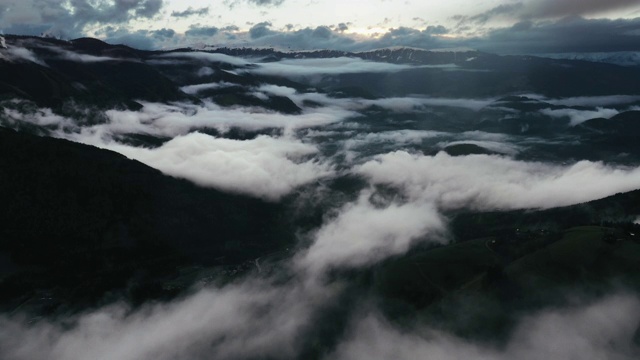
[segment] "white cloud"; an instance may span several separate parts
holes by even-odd
[[[265,280],[249,280],[222,288],[201,290],[195,294],[169,304],[149,305],[133,310],[121,303],[83,314],[74,319],[66,319],[65,324],[43,321],[33,324],[17,317],[0,316],[0,358],[14,360],[82,360],[87,359],[118,360],[174,360],[203,358],[228,359],[265,357],[280,358],[294,358],[303,342],[302,336],[318,306],[328,303],[335,293],[330,287],[321,287],[310,281],[294,281],[286,285],[277,286]]]
[[[383,132],[358,134],[345,142],[345,149],[353,149],[359,146],[364,146],[379,143],[389,143],[394,145],[401,146],[408,144],[419,144],[425,139],[443,137],[452,135],[449,133],[436,131],[420,130],[397,130],[393,131],[387,131]]]
[[[213,53],[194,51],[192,52],[175,52],[167,53],[160,55],[156,56],[156,58],[164,59],[181,58],[194,59],[207,62],[214,63],[225,63],[230,64],[236,66],[243,67],[253,63],[243,58],[231,56],[219,53]]]
[[[7,60],[12,61],[26,61],[35,63],[42,66],[48,67],[48,65],[42,60],[37,57],[36,54],[26,48],[9,46],[7,49],[3,50],[3,54]]]
[[[591,305],[578,307],[543,311],[520,322],[517,327],[515,334],[504,348],[468,341],[439,331],[428,329],[399,329],[385,321],[379,315],[370,314],[356,321],[349,335],[328,358],[335,359],[396,359],[400,360],[430,358],[442,360],[464,359],[495,360],[519,359],[526,360],[551,359],[573,359],[590,360],[607,359],[628,360],[637,359],[637,349],[633,349],[632,338],[638,324],[640,309],[640,303],[636,297],[619,295],[609,297]]]
[[[265,85],[263,85],[258,88],[258,90],[264,92],[278,96],[291,97],[296,95],[297,94],[297,90],[289,87],[269,84]]]
[[[300,186],[334,173],[330,165],[317,159],[307,159],[318,152],[316,147],[293,140],[263,136],[250,140],[241,141],[214,137],[199,133],[191,133],[183,136],[178,136],[158,148],[153,149],[139,148],[114,143],[92,142],[90,138],[78,139],[89,144],[115,151],[153,167],[169,175],[186,179],[200,185],[275,200],[289,193]]]
[[[57,46],[52,46],[39,44],[38,47],[46,49],[53,52],[57,53],[60,59],[77,62],[88,63],[100,62],[113,61],[125,61],[134,62],[139,60],[128,58],[116,58],[104,56],[97,56],[88,54],[84,54],[71,51],[65,49]]]
[[[355,115],[353,112],[335,107],[324,107],[311,109],[298,115],[287,115],[256,108],[239,107],[235,108],[223,108],[210,102],[205,102],[204,106],[185,104],[178,104],[170,105],[155,103],[142,103],[144,107],[139,111],[129,111],[111,110],[106,112],[111,120],[111,124],[104,125],[102,131],[126,132],[126,127],[132,127],[132,131],[165,136],[174,136],[188,133],[191,129],[206,128],[215,129],[221,132],[225,132],[234,127],[252,131],[273,128],[283,129],[287,132],[298,129],[331,124]]]
[[[431,204],[414,202],[405,204],[381,203],[370,190],[364,190],[356,202],[348,204],[338,211],[338,215],[323,225],[314,236],[315,243],[298,258],[297,264],[301,271],[309,270],[313,273],[321,273],[328,268],[337,267],[357,267],[368,265],[391,256],[405,253],[415,241],[427,235],[430,241],[437,242],[444,242],[445,223],[441,216]]]
[[[367,61],[358,58],[338,57],[339,58],[319,59],[287,59],[276,62],[264,63],[260,63],[256,68],[245,70],[251,73],[289,77],[307,77],[333,75],[353,73],[371,73],[394,72],[415,68],[417,66]]]
[[[600,107],[616,105],[621,105],[640,101],[640,96],[630,95],[611,95],[607,96],[578,97],[555,99],[545,99],[546,102],[556,105],[573,106],[577,106]]]
[[[382,155],[358,167],[354,171],[365,176],[374,184],[389,184],[400,189],[413,199],[435,203],[444,208],[470,208],[486,210],[532,208],[548,208],[571,205],[605,197],[617,193],[638,189],[640,182],[640,168],[611,167],[599,162],[580,161],[572,165],[563,166],[532,162],[518,161],[498,156],[476,155],[461,157],[452,157],[442,152],[434,156],[416,155],[401,151]]]
[[[541,113],[548,116],[558,118],[568,117],[570,120],[570,125],[575,126],[593,118],[610,118],[620,113],[619,111],[614,109],[600,108],[600,107],[595,110],[587,110],[565,109],[544,109],[540,110]]]
[[[54,114],[52,110],[48,108],[38,108],[31,112],[25,112],[5,107],[2,109],[3,117],[14,125],[18,125],[20,123],[27,123],[45,127],[54,127],[60,129],[74,129],[78,127],[73,120]]]
[[[181,87],[181,90],[187,94],[194,95],[202,91],[206,90],[217,89],[234,86],[235,84],[230,83],[226,82],[220,82],[216,83],[208,83],[192,85]]]

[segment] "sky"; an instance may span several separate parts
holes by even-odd
[[[36,35],[45,34],[65,39],[87,36],[97,37],[111,43],[121,43],[144,49],[167,49],[188,46],[249,46],[299,50],[324,49],[359,51],[392,46],[409,46],[430,49],[437,48],[466,47],[498,53],[543,53],[640,51],[640,0],[473,0],[427,1],[405,0],[236,0],[207,1],[141,0],[0,0],[0,32],[5,34]]]

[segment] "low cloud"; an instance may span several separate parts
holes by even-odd
[[[610,118],[618,114],[620,111],[613,109],[602,108],[598,108],[594,111],[588,110],[564,109],[544,109],[540,110],[541,113],[548,116],[556,118],[569,118],[570,122],[570,126],[575,126],[580,124],[588,120],[596,118]]]
[[[54,50],[58,53],[61,59],[71,61],[85,63],[103,62],[110,61],[136,61],[131,59],[123,58],[117,58],[102,56],[94,56],[94,55],[78,53],[61,49]]]
[[[570,106],[601,107],[606,106],[611,106],[628,104],[640,101],[640,96],[632,95],[610,95],[608,96],[573,97],[571,98],[551,99],[541,98],[542,101],[555,105]]]
[[[393,110],[400,111],[410,111],[422,108],[426,106],[437,107],[455,107],[468,109],[478,111],[485,107],[486,107],[493,103],[496,99],[462,99],[444,98],[422,97],[405,97],[403,98],[387,98],[375,100],[368,100],[362,101],[366,104],[379,106]]]
[[[338,57],[340,58],[320,59],[300,59],[282,60],[277,62],[267,63],[262,63],[257,67],[248,71],[258,74],[291,77],[329,76],[333,75],[353,73],[372,73],[395,72],[415,68],[416,66],[367,61],[358,58]]]
[[[438,331],[426,328],[409,330],[398,328],[390,324],[377,314],[368,314],[355,321],[350,333],[347,337],[328,358],[335,359],[418,359],[427,356],[441,360],[468,359],[496,360],[519,359],[527,360],[542,359],[582,359],[587,360],[608,359],[629,360],[637,358],[639,349],[633,343],[633,335],[639,323],[640,303],[637,297],[626,295],[611,296],[591,305],[542,311],[519,322],[515,333],[504,348],[469,341]]]
[[[45,127],[51,127],[62,130],[69,129],[74,129],[78,127],[73,120],[54,114],[52,110],[47,108],[37,108],[32,112],[26,112],[8,107],[4,107],[8,104],[3,104],[0,114],[1,114],[0,120],[4,120],[8,126],[19,127],[25,123]]]
[[[28,49],[21,47],[10,46],[1,52],[0,53],[0,58],[12,62],[32,62],[42,66],[48,67],[48,65],[34,53]]]
[[[153,167],[168,175],[189,180],[201,186],[212,187],[227,191],[241,193],[271,200],[277,200],[300,186],[324,177],[330,176],[333,172],[330,165],[315,159],[308,160],[309,155],[315,155],[318,151],[316,147],[296,141],[266,136],[259,136],[252,140],[241,141],[214,137],[199,133],[189,133],[188,135],[178,136],[158,148],[153,149],[139,148],[113,143],[91,143],[91,139],[83,139],[93,145],[115,151]]]
[[[223,133],[235,128],[253,131],[267,129],[282,129],[286,133],[290,133],[294,130],[318,126],[327,125],[344,120],[355,115],[354,112],[335,107],[322,107],[308,110],[298,115],[286,115],[261,109],[256,109],[243,107],[231,108],[224,108],[210,102],[205,102],[203,106],[199,105],[181,104],[170,105],[142,102],[144,108],[140,111],[132,111],[110,110],[105,113],[112,122],[86,129],[86,133],[102,134],[106,135],[131,132],[170,137],[186,134],[192,130],[205,128],[214,129]]]
[[[434,207],[426,203],[410,203],[402,204],[390,203],[368,190],[364,190],[356,202],[348,204],[338,211],[338,215],[329,221],[316,232],[313,245],[298,259],[297,264],[300,270],[321,273],[331,267],[359,267],[373,263],[391,256],[405,253],[419,238],[427,236],[430,242],[444,242],[445,222]]]
[[[332,164],[317,158],[318,150],[314,145],[306,144],[290,136],[297,129],[330,124],[352,116],[351,112],[336,108],[318,108],[311,112],[295,116],[269,112],[252,112],[244,108],[224,109],[212,104],[207,107],[185,104],[181,106],[149,103],[144,103],[141,112],[113,110],[105,112],[109,122],[81,127],[72,120],[56,115],[49,109],[37,109],[32,113],[25,113],[7,108],[3,109],[4,115],[13,125],[28,123],[49,128],[56,136],[112,150],[133,158],[173,176],[187,179],[200,185],[241,193],[272,200],[276,200],[302,185],[333,174]],[[233,128],[256,130],[277,128],[284,130],[285,137],[259,136],[255,139],[242,141],[219,138],[199,133],[191,133],[195,129],[214,129],[223,133]],[[141,134],[174,138],[157,149],[138,148],[120,144],[114,141],[117,135]]]
[[[478,210],[493,210],[539,208],[548,208],[572,205],[606,197],[617,193],[635,190],[640,182],[640,168],[611,167],[599,162],[581,161],[571,165],[555,165],[533,162],[518,161],[500,156],[477,155],[454,157],[442,153],[432,156],[413,154],[402,151],[396,151],[378,157],[356,168],[355,172],[366,177],[374,184],[385,184],[393,186],[401,190],[414,201],[424,201],[436,204],[442,208],[449,209],[470,208]]]
[[[236,85],[232,83],[222,82],[217,83],[209,83],[193,85],[185,86],[180,89],[187,94],[194,95],[200,92],[206,90],[217,89],[234,86]],[[208,75],[212,74],[212,72],[207,74]],[[205,76],[207,75],[202,75]]]
[[[0,316],[0,358],[15,360],[81,360],[91,358],[110,360],[169,360],[209,358],[230,359],[267,357],[276,358],[295,358],[305,340],[305,333],[312,325],[311,320],[319,307],[331,301],[335,291],[330,288],[297,279],[285,285],[275,285],[268,279],[249,280],[231,284],[226,287],[200,290],[195,294],[169,304],[150,305],[134,310],[123,304],[116,304],[66,320],[64,324],[42,321],[32,324],[19,317]]]
[[[173,58],[178,59],[183,58],[190,59],[199,60],[203,62],[216,63],[225,63],[237,66],[245,66],[253,63],[249,62],[251,61],[237,57],[227,55],[219,53],[215,53],[199,52],[196,51],[192,52],[174,52],[162,54],[154,57],[160,59],[169,59]]]

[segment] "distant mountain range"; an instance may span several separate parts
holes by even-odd
[[[616,94],[640,94],[640,68],[619,66],[585,61],[548,59],[528,56],[500,56],[474,51],[455,52],[422,50],[411,48],[394,48],[356,53],[333,51],[281,52],[269,49],[231,48],[216,48],[206,52],[210,54],[224,54],[248,59],[248,64],[229,63],[221,59],[214,63],[195,60],[178,62],[176,57],[197,53],[191,49],[180,49],[168,51],[141,51],[122,45],[110,45],[96,39],[84,38],[68,41],[52,39],[5,35],[6,48],[0,49],[0,98],[24,98],[45,106],[58,107],[70,99],[103,108],[118,106],[132,109],[137,107],[133,99],[162,102],[177,101],[198,101],[197,96],[206,96],[213,93],[187,94],[180,89],[185,86],[208,82],[223,82],[240,86],[268,83],[302,89],[313,85],[328,91],[340,91],[368,97],[399,96],[410,94],[446,97],[488,97],[514,93],[533,92],[548,96],[578,96]],[[258,71],[249,71],[266,63],[287,60],[345,58],[412,66],[389,73],[345,73],[323,76],[311,83],[305,77],[291,78],[262,74]],[[279,99],[272,104],[268,101],[246,97],[239,88],[228,87],[213,92],[214,97],[227,104],[237,103],[277,108],[281,105],[295,112],[295,108]],[[193,75],[192,69],[206,64],[212,70],[211,74],[200,77]]]
[[[122,300],[134,306],[189,297],[195,286],[233,287],[246,282],[264,283],[256,291],[285,288],[289,303],[317,304],[318,332],[303,345],[316,358],[325,358],[349,329],[349,320],[369,305],[396,325],[415,320],[438,325],[457,336],[488,341],[492,346],[508,339],[516,321],[535,310],[571,302],[558,294],[565,291],[589,293],[588,300],[610,292],[614,282],[637,294],[640,276],[640,184],[636,184],[640,159],[640,67],[572,59],[495,55],[468,49],[430,51],[412,48],[389,48],[363,52],[319,51],[292,52],[246,48],[216,48],[145,51],[88,38],[70,40],[7,35],[0,37],[0,314],[25,314],[56,319]],[[331,287],[345,290],[339,301],[320,299]],[[258,303],[249,316],[270,312],[268,303]],[[628,337],[640,345],[640,326]],[[320,286],[321,291],[302,295],[308,287]],[[255,290],[241,290],[242,297],[253,298]],[[278,302],[278,316],[291,314]],[[291,283],[304,289],[289,292]]]

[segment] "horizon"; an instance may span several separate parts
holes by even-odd
[[[362,51],[397,46],[430,49],[465,47],[498,54],[588,53],[640,51],[640,4],[632,0],[619,0],[607,2],[566,0],[558,1],[524,1],[495,0],[479,4],[463,0],[441,4],[433,2],[415,3],[393,0],[375,1],[375,6],[367,6],[371,1],[350,2],[347,6],[334,1],[310,2],[286,0],[228,0],[221,3],[198,1],[183,2],[162,0],[108,1],[95,2],[81,1],[70,2],[5,0],[6,8],[0,14],[0,34],[48,36],[64,39],[91,37],[113,44],[122,44],[145,50],[164,50],[184,47],[217,46],[242,47],[270,47],[286,50],[319,50]]]

